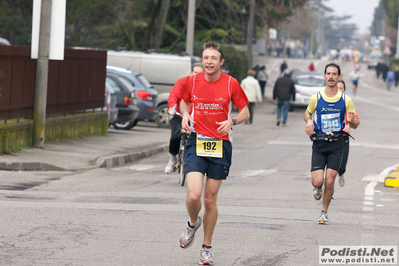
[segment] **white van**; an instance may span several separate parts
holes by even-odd
[[[158,98],[157,102],[158,116],[157,120],[167,126],[169,125],[167,110],[167,102],[170,91],[179,78],[190,75],[191,68],[193,63],[200,61],[200,57],[194,57],[186,55],[177,55],[157,53],[152,53],[129,51],[108,51],[107,56],[107,65],[125,68],[131,71],[141,73],[158,92]]]

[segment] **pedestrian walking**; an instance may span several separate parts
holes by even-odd
[[[290,72],[287,68],[284,72],[284,76],[277,79],[274,86],[273,95],[273,100],[277,100],[277,121],[276,125],[279,126],[281,122],[281,118],[282,108],[284,108],[283,112],[284,110],[282,125],[284,127],[286,126],[291,99],[295,102],[295,83],[290,77]]]
[[[308,70],[311,71],[315,71],[316,70],[315,66],[313,62],[311,62],[308,67]]]
[[[382,61],[379,61],[376,66],[376,68],[375,66],[377,80],[378,80],[380,76],[382,71],[382,66],[381,68],[382,64]]]
[[[263,66],[256,68],[258,69],[254,69],[256,72],[255,78],[258,80],[260,86],[262,98],[266,97],[265,96],[265,88],[269,77],[265,70],[266,70],[266,68],[263,64]]]
[[[395,74],[392,70],[388,70],[387,75],[387,90],[390,91],[392,85],[395,81]]]
[[[351,98],[345,94],[338,90],[338,81],[342,79],[340,66],[334,63],[330,63],[325,66],[324,75],[326,82],[326,88],[319,92],[311,96],[308,106],[304,114],[304,119],[306,123],[305,131],[310,137],[313,142],[312,150],[311,169],[313,191],[313,195],[316,200],[320,200],[323,196],[323,203],[318,222],[320,224],[329,224],[328,210],[334,190],[334,183],[342,162],[342,158],[344,150],[343,130],[345,127],[345,115],[347,115],[347,122],[352,129],[357,127],[354,121],[356,115],[356,111]],[[324,196],[322,188],[324,183]]]
[[[282,64],[280,66],[280,76],[284,71],[284,69],[285,71],[288,67],[286,60],[284,60]]]
[[[183,87],[190,77],[199,73],[203,72],[203,68],[201,63],[194,63],[192,67],[190,75],[179,79],[174,86],[170,92],[168,100],[168,112],[172,119],[170,119],[171,129],[171,136],[169,144],[169,148],[170,158],[165,168],[165,173],[170,174],[174,171],[177,161],[177,154],[179,153],[180,145],[180,141],[181,135],[177,133],[181,132],[181,124],[182,120],[180,108],[180,104],[181,100],[180,98]]]
[[[204,72],[191,77],[185,85],[182,94],[181,110],[183,115],[182,126],[184,130],[192,132],[187,143],[184,155],[184,160],[186,164],[187,180],[187,188],[186,205],[189,216],[189,220],[185,229],[179,238],[180,248],[188,248],[193,244],[194,236],[203,221],[198,215],[201,209],[201,196],[204,187],[204,204],[205,210],[203,218],[204,228],[204,236],[199,263],[203,265],[213,265],[212,239],[218,216],[217,201],[217,195],[223,180],[227,178],[231,164],[232,148],[232,127],[244,122],[250,117],[247,105],[249,101],[236,79],[220,71],[220,67],[224,64],[223,53],[218,43],[204,43],[201,61],[204,67]],[[233,103],[240,110],[235,117],[231,117],[231,107]],[[194,109],[189,115],[189,106]],[[205,174],[206,176],[205,186],[203,185]]]
[[[389,67],[387,65],[383,60],[380,65],[380,68],[382,76],[384,82],[386,82],[387,76],[388,70],[389,72]]]
[[[361,76],[361,75],[358,68],[355,68],[350,74],[354,95],[356,95],[358,86],[359,84],[359,80]]]
[[[262,97],[260,85],[259,83],[254,77],[256,73],[254,70],[250,69],[247,73],[247,77],[241,81],[241,86],[245,93],[249,101],[248,107],[250,116],[248,120],[244,123],[247,124],[252,124],[254,115],[254,108],[256,104],[257,103],[261,104],[262,100]]]
[[[397,87],[399,82],[399,66],[396,66],[395,69],[395,73],[394,71],[395,77],[395,87]]]

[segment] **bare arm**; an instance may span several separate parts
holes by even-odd
[[[313,134],[314,130],[314,124],[312,119],[312,115],[307,109],[304,113],[304,121],[306,122],[305,131],[307,135],[311,136]]]
[[[180,104],[180,108],[182,115],[182,128],[186,131],[190,131],[189,121],[190,123],[194,123],[194,122],[191,117],[188,110],[189,110],[190,103],[186,103],[183,99]]]
[[[232,119],[230,119],[220,122],[216,122],[217,125],[219,125],[217,132],[222,135],[225,135],[229,133],[233,125],[234,125]],[[237,123],[238,124],[242,123],[249,119],[249,111],[247,106],[240,110],[239,111],[238,115],[233,119],[236,119]]]

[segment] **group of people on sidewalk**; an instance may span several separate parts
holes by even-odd
[[[170,109],[171,114],[179,114],[179,118],[173,118],[172,128],[171,145],[176,131],[174,124],[180,124],[181,128],[191,133],[185,148],[184,159],[187,175],[187,193],[185,201],[189,218],[184,229],[179,238],[179,246],[184,249],[192,246],[196,232],[203,223],[204,233],[199,261],[199,265],[214,265],[212,242],[218,216],[217,199],[219,190],[223,181],[227,179],[231,165],[233,128],[238,125],[247,121],[252,124],[253,104],[262,100],[260,86],[255,77],[256,73],[253,69],[248,71],[248,76],[240,83],[233,77],[221,71],[224,61],[222,51],[218,43],[204,43],[201,60],[202,66],[194,66],[191,76],[182,78],[175,86],[172,91]],[[323,206],[317,223],[322,224],[329,224],[327,212],[334,190],[334,182],[338,173],[343,174],[341,169],[343,154],[348,152],[349,134],[351,128],[356,128],[359,123],[352,100],[337,88],[341,78],[341,71],[338,65],[332,63],[325,66],[324,77],[327,83],[326,88],[320,92],[313,95],[304,114],[306,124],[305,131],[313,141],[311,170],[312,176],[313,194],[317,201],[323,196],[322,187],[324,183],[324,193]],[[295,97],[295,89],[288,70],[284,70],[284,76],[277,80],[273,98],[278,99],[278,106],[285,106],[291,97]],[[233,104],[238,110],[237,115],[232,116],[232,108]],[[200,217],[200,212],[202,208],[202,196],[203,194],[204,216]],[[171,157],[175,155],[175,149],[170,149]],[[286,114],[284,116],[282,125],[286,125]],[[167,163],[166,172],[171,173]],[[173,157],[169,161],[174,162]]]

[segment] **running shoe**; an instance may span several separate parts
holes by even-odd
[[[313,195],[316,200],[320,200],[322,196],[322,190],[321,186],[320,188],[313,187]]]
[[[177,162],[172,160],[173,159],[169,159],[169,160],[165,168],[165,172],[166,174],[170,174],[175,170],[175,166]]]
[[[332,196],[332,199],[336,199],[335,192],[335,190]]]
[[[321,211],[319,218],[318,224],[322,224],[327,225],[329,224],[329,220],[328,216],[327,211]]]
[[[194,241],[194,237],[197,230],[201,225],[202,222],[200,217],[198,217],[199,221],[198,225],[196,226],[191,226],[189,221],[187,227],[182,233],[179,239],[179,243],[181,248],[185,249],[190,247],[193,243]]]
[[[339,185],[342,187],[345,185],[345,179],[344,175],[339,175],[338,180]]]
[[[210,248],[211,249],[206,248],[202,248],[200,251],[200,254],[199,265],[214,265],[212,257],[212,249]]]

